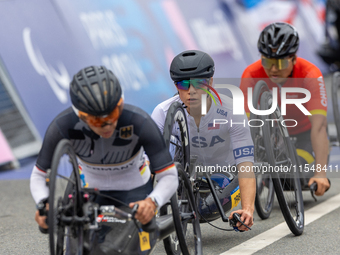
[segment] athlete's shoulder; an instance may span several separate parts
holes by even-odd
[[[123,112],[122,113],[122,117],[124,117],[126,115],[132,116],[133,115],[140,115],[142,117],[147,118],[149,116],[144,110],[137,106],[129,104],[124,104]]]
[[[68,107],[68,108],[59,113],[53,120],[51,123],[51,125],[56,125],[60,128],[66,128],[73,127],[78,121],[79,123],[79,119],[78,117],[73,110],[72,107]]]
[[[155,115],[156,114],[162,112],[165,114],[167,113],[172,103],[177,102],[183,103],[182,102],[178,94],[164,101],[157,105],[153,111],[152,116],[153,118]]]
[[[265,72],[262,66],[261,61],[262,60],[259,60],[249,65],[244,71],[242,75],[242,78],[266,78],[268,77]]]
[[[177,102],[183,102],[180,99],[179,95],[177,93],[176,95],[162,102],[156,106],[156,107],[160,108],[164,110],[168,110],[172,103]]]
[[[46,132],[44,140],[49,139],[55,139],[56,137],[65,138],[69,138],[69,131],[75,128],[75,127],[80,121],[79,117],[76,115],[71,107],[69,107],[61,112],[53,119],[48,128]]]
[[[293,75],[294,78],[318,78],[323,75],[322,74],[320,70],[317,66],[303,58],[297,57],[296,62],[294,66]]]

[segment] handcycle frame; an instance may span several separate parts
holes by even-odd
[[[279,177],[275,175],[273,183],[274,188],[271,192],[276,192],[283,215],[292,232],[296,235],[301,235],[303,231],[304,221],[304,213],[300,181],[298,176],[294,175],[288,178],[283,178],[285,187],[283,188]],[[181,129],[188,131],[188,126],[186,122],[185,114],[180,103],[176,102],[170,106],[164,127],[168,129],[166,133],[165,139],[169,141],[173,127],[173,122],[178,122],[181,126],[185,122],[186,127]],[[200,223],[205,221],[209,222],[221,217],[222,221],[228,222],[229,220],[225,213],[231,209],[231,207],[227,208],[222,206],[220,201],[221,197],[218,196],[213,183],[208,173],[205,173],[204,176],[208,185],[210,192],[219,213],[207,220],[201,216]],[[296,162],[297,158],[296,153],[291,144],[287,129],[283,130],[279,129],[286,145],[287,153],[287,162]],[[197,184],[200,180],[193,172],[193,167],[187,167],[184,163],[183,167],[192,184],[192,191],[195,195],[196,199],[199,191],[199,187]],[[293,197],[294,202],[292,206],[296,205],[296,213],[297,217],[293,216],[290,210],[290,205],[288,200],[285,196],[284,189],[287,185],[294,194]],[[236,175],[232,182],[227,186],[224,189],[228,190],[227,196],[230,196],[230,192],[234,190],[234,185],[238,186],[238,178]],[[180,111],[182,117],[178,120],[174,120],[171,124],[167,123],[168,118],[173,118]],[[278,108],[277,108],[275,113],[279,119],[283,119]],[[281,163],[276,161],[271,160],[271,164]],[[269,143],[271,142],[266,140],[267,148]],[[190,141],[187,134],[186,141]],[[273,195],[269,198],[273,201]],[[196,206],[199,207],[199,205],[196,200]],[[266,164],[263,162],[257,162],[261,164]],[[265,88],[262,92],[266,92]],[[259,96],[263,97],[263,94]]]
[[[232,209],[232,200],[223,206],[220,201],[221,197],[219,197],[215,189],[214,184],[208,173],[204,174],[211,195],[217,207],[218,214],[211,215],[208,220],[201,215],[198,209],[199,206],[198,201],[199,189],[202,178],[196,176],[195,168],[196,160],[195,156],[189,157],[190,153],[189,136],[188,128],[185,111],[179,102],[175,102],[171,104],[165,119],[164,130],[163,135],[166,143],[173,156],[174,162],[179,162],[181,169],[179,172],[179,180],[184,179],[186,183],[191,183],[185,186],[186,191],[190,194],[186,200],[181,197],[181,184],[177,193],[178,198],[179,212],[173,214],[174,219],[174,223],[180,226],[183,225],[182,231],[180,231],[182,227],[176,228],[177,239],[178,239],[180,248],[182,249],[181,244],[186,244],[185,238],[187,230],[186,226],[189,222],[193,223],[194,238],[195,246],[194,254],[202,254],[200,228],[199,223],[206,222],[210,222],[219,218],[226,222],[232,223],[233,228],[239,219],[236,214],[233,220],[229,220],[225,213]],[[172,237],[168,237],[164,242],[167,254],[191,254],[188,250],[180,250],[174,245],[171,243],[176,241],[176,238]],[[230,197],[231,192],[238,188],[238,176],[236,175],[228,185],[223,189],[223,193],[227,195],[224,198]],[[174,130],[180,130],[180,135],[176,138],[172,135]],[[185,207],[184,210],[182,204],[190,204],[191,210],[187,211]],[[190,197],[194,197],[194,202],[191,200]],[[232,228],[226,230],[235,231]],[[162,213],[166,213],[165,209]]]
[[[93,231],[100,230],[101,226],[98,224],[99,216],[109,215],[118,219],[133,220],[139,233],[142,229],[149,234],[154,239],[150,240],[149,248],[142,252],[141,250],[135,252],[127,249],[128,244],[115,252],[110,251],[110,254],[150,254],[155,247],[156,243],[162,240],[176,230],[171,215],[166,215],[158,217],[154,217],[151,222],[143,226],[134,220],[134,214],[138,208],[133,208],[130,213],[120,209],[112,205],[102,205],[100,206],[90,198],[94,196],[102,196],[117,201],[117,200],[101,193],[96,189],[91,189],[82,187],[75,153],[69,140],[63,139],[57,145],[53,158],[51,168],[48,172],[46,179],[48,187],[50,189],[48,218],[47,222],[49,226],[50,252],[52,255],[57,254],[57,255],[64,254],[65,242],[65,236],[70,236],[68,243],[74,246],[69,248],[71,254],[107,254],[105,253],[98,253],[86,248],[92,247],[93,235],[88,235],[89,231]],[[64,155],[68,155],[69,168],[71,168],[67,174],[58,172],[59,165]],[[58,195],[58,181],[64,181],[65,184]],[[125,237],[126,240],[136,237],[136,232],[131,238],[132,233]],[[133,249],[137,248],[134,245]]]

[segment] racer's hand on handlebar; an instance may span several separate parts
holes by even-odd
[[[238,213],[241,217],[241,219],[244,223],[246,225],[250,228],[253,224],[253,213],[251,211],[245,210],[237,210],[230,213],[229,220],[233,219],[233,215],[234,213]],[[242,223],[238,222],[237,221],[236,228],[237,226],[240,231],[248,231],[249,229],[241,224]]]
[[[41,228],[47,229],[48,227],[48,225],[46,223],[47,216],[45,215],[40,215],[39,210],[36,210],[35,216],[35,220]],[[46,203],[46,208],[47,212],[49,208],[49,204],[47,203]]]
[[[135,217],[140,223],[144,225],[151,221],[151,220],[155,215],[156,207],[154,203],[151,199],[152,198],[146,198],[145,200],[141,200],[134,203],[130,203],[129,206],[131,209],[136,204],[140,205],[139,206],[136,214]]]
[[[315,177],[310,178],[309,183],[308,181],[308,186],[312,185],[315,182],[317,185],[317,190],[315,191],[315,195],[317,196],[321,196],[330,188],[330,184],[327,178],[322,176],[318,176],[317,174],[313,176]]]

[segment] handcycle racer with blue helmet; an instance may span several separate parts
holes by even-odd
[[[62,112],[52,121],[45,135],[44,140],[30,179],[30,187],[32,195],[36,204],[45,199],[49,196],[49,191],[45,181],[46,171],[50,168],[54,151],[59,141],[66,138],[71,141],[87,184],[87,188],[98,188],[100,192],[120,200],[132,208],[136,202],[139,206],[135,218],[143,224],[147,223],[155,216],[155,211],[168,201],[175,192],[178,185],[178,177],[176,168],[167,149],[163,138],[156,125],[149,115],[139,108],[132,105],[124,104],[122,90],[118,80],[114,74],[103,66],[91,66],[81,70],[74,76],[70,86],[70,93],[72,106]],[[46,216],[40,216],[37,209],[35,218],[39,226],[46,229]],[[108,205],[113,201],[100,197],[95,202],[101,205]],[[151,174],[155,174],[158,181],[157,185],[153,188]],[[146,159],[145,152],[150,162],[150,168]]]
[[[178,54],[172,61],[170,68],[170,75],[177,88],[178,94],[158,105],[154,110],[151,116],[163,133],[166,116],[171,104],[175,102],[180,102],[185,107],[190,137],[190,154],[198,156],[197,163],[207,168],[216,166],[216,170],[223,169],[220,173],[231,179],[238,171],[240,193],[242,209],[231,212],[229,219],[232,219],[232,216],[235,212],[241,215],[241,220],[250,228],[253,224],[254,200],[256,191],[254,174],[252,171],[252,166],[254,161],[253,152],[254,148],[249,129],[249,127],[241,124],[247,119],[246,115],[233,115],[232,99],[224,95],[220,94],[222,105],[219,103],[215,105],[212,101],[207,92],[212,88],[214,72],[215,68],[213,59],[206,53],[196,50],[189,50]],[[206,95],[207,106],[206,115],[202,116],[201,110],[202,102],[202,95]],[[215,119],[225,119],[229,124],[214,124]],[[237,226],[240,230],[249,230],[238,221]],[[180,137],[179,130],[174,129],[172,135]],[[215,206],[213,204],[206,206],[211,208]],[[232,171],[233,167],[237,171]],[[222,183],[222,188],[226,185]],[[233,121],[234,125],[230,124]]]

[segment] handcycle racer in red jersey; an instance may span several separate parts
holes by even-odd
[[[36,204],[49,196],[49,190],[45,183],[46,172],[50,167],[55,148],[59,141],[66,138],[70,140],[76,154],[88,188],[98,188],[101,193],[116,198],[127,204],[132,208],[135,203],[139,204],[136,219],[145,224],[153,218],[155,211],[168,201],[175,192],[178,185],[178,177],[177,172],[163,138],[157,126],[148,114],[139,108],[132,105],[124,104],[122,90],[118,80],[114,74],[103,66],[91,66],[81,70],[74,76],[70,86],[70,93],[72,106],[62,112],[52,121],[45,135],[42,147],[33,170],[30,181],[31,192]],[[36,210],[35,218],[40,227],[45,228],[49,227],[45,224],[46,216],[40,216]],[[95,202],[101,205],[110,205],[112,201],[100,196]],[[155,174],[158,181],[157,185],[153,188],[151,174]],[[145,152],[150,162],[150,168],[147,162]]]
[[[264,28],[259,37],[258,42],[258,49],[261,54],[261,59],[250,65],[243,71],[240,87],[247,99],[248,87],[254,88],[258,80],[265,80],[270,90],[277,87],[279,96],[282,87],[293,87],[304,88],[310,91],[311,95],[311,99],[302,105],[312,114],[308,117],[293,104],[287,104],[285,119],[292,119],[297,121],[297,125],[288,127],[288,131],[291,137],[296,137],[296,146],[301,166],[314,163],[314,167],[319,167],[320,171],[311,172],[307,173],[309,187],[315,181],[317,184],[317,190],[315,194],[321,196],[328,189],[330,185],[326,177],[327,160],[329,151],[329,143],[327,133],[327,96],[323,77],[321,72],[316,66],[304,59],[296,56],[299,45],[299,38],[298,33],[294,27],[289,24],[281,22],[271,24]],[[301,93],[287,93],[287,99],[296,99],[306,97]],[[247,102],[245,102],[245,109],[249,117],[250,112]],[[280,106],[280,97],[277,98]]]

